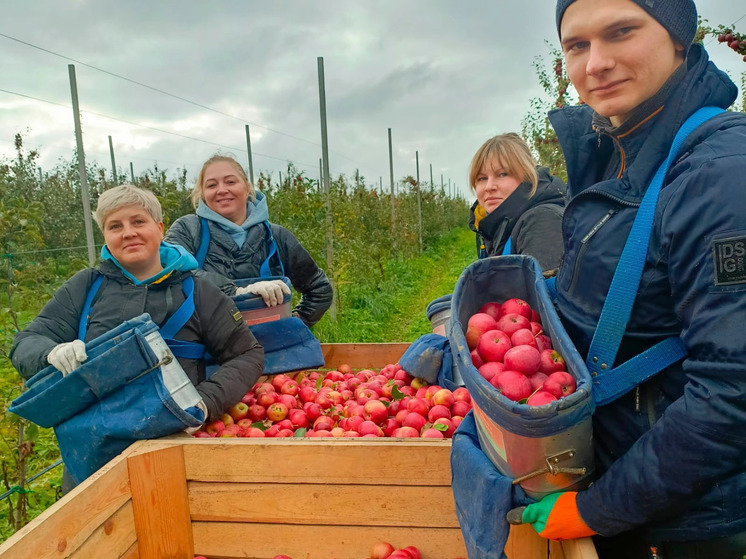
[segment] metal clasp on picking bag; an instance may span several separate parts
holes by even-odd
[[[517,484],[521,482],[538,476],[543,474],[547,474],[557,475],[562,473],[579,475],[583,475],[587,471],[585,467],[562,467],[558,465],[561,462],[573,458],[576,454],[575,450],[571,449],[553,455],[546,458],[546,467],[529,473],[513,479],[512,484]]]

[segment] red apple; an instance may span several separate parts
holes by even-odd
[[[335,423],[333,419],[327,416],[322,415],[317,418],[313,423],[313,430],[318,431],[323,430],[330,431],[335,426],[334,423]]]
[[[526,375],[531,375],[538,371],[541,363],[541,355],[538,349],[529,345],[521,345],[519,346],[514,346],[505,353],[503,361],[506,369],[517,371]]]
[[[293,396],[297,395],[300,389],[298,384],[295,380],[289,379],[281,386],[280,392],[283,394],[287,394]]]
[[[540,406],[557,400],[557,398],[552,394],[545,390],[540,389],[533,394],[528,398],[526,403],[531,406]]]
[[[220,420],[216,420],[209,423],[205,426],[205,432],[210,433],[218,433],[223,431],[227,426]]]
[[[382,425],[388,417],[388,410],[385,404],[379,400],[371,399],[366,402],[363,407],[368,419],[378,425]]]
[[[470,402],[461,401],[457,401],[450,407],[451,416],[464,416],[470,411],[472,407]]]
[[[434,428],[428,428],[423,431],[421,438],[430,438],[441,439],[445,438],[444,433]]]
[[[453,391],[455,401],[461,401],[471,403],[471,397],[468,391],[465,387],[459,387]]]
[[[486,332],[498,328],[494,318],[488,314],[484,313],[476,313],[469,318],[465,335],[468,347],[471,351],[476,348],[480,337]]]
[[[249,407],[248,416],[252,421],[263,421],[266,417],[266,408],[258,404],[255,404]]]
[[[552,345],[551,338],[545,334],[540,334],[535,336],[537,346],[536,346],[539,351],[542,351],[546,349],[551,349]]]
[[[530,328],[534,335],[542,334],[543,332],[543,327],[539,322],[531,321],[530,324]]]
[[[476,349],[475,349],[470,352],[472,364],[478,369],[484,364],[484,362]]]
[[[536,391],[537,389],[541,388],[544,382],[548,377],[545,373],[540,371],[528,376],[528,378],[531,384],[532,390]]]
[[[482,335],[479,339],[477,347],[478,353],[485,362],[502,362],[505,354],[512,346],[508,334],[500,330],[490,330]]]
[[[399,551],[403,551],[407,553],[411,556],[411,559],[422,559],[420,550],[417,547],[413,546],[408,546]]]
[[[426,416],[430,406],[428,402],[424,399],[414,398],[407,403],[407,412],[413,412],[418,413],[423,416]]]
[[[372,435],[379,437],[383,436],[383,432],[381,428],[376,424],[373,421],[367,420],[361,423],[357,431],[359,432],[361,436]]]
[[[310,424],[308,417],[305,411],[296,408],[288,411],[288,417],[294,429],[301,428],[308,428]]]
[[[484,313],[489,315],[496,321],[500,318],[502,305],[499,302],[491,301],[481,305],[483,306],[479,309],[479,313]]]
[[[298,408],[299,404],[298,400],[295,397],[288,394],[280,394],[277,402],[285,405],[289,410],[291,409]]]
[[[509,336],[518,330],[523,329],[530,329],[530,321],[525,316],[514,313],[508,313],[510,314],[505,314],[497,321],[497,328]]]
[[[419,430],[409,426],[403,426],[396,430],[392,433],[392,437],[397,438],[419,438],[420,434]]]
[[[221,417],[220,419],[226,427],[229,425],[234,424],[234,420],[233,419],[228,413],[224,413]]]
[[[337,368],[338,371],[343,374],[348,374],[352,372],[352,367],[348,364],[340,364]]]
[[[565,361],[561,355],[555,350],[551,349],[546,349],[541,352],[541,363],[540,368],[541,372],[549,375],[557,371],[565,371],[566,369]]]
[[[370,559],[386,559],[393,553],[395,549],[390,543],[386,542],[377,542],[373,547],[371,552]]]
[[[557,371],[548,376],[547,380],[543,383],[543,389],[555,396],[558,399],[571,394],[575,392],[577,383],[573,376],[564,371]]]
[[[438,419],[443,418],[451,418],[451,413],[449,408],[443,405],[434,405],[428,412],[427,418],[431,423]]]
[[[302,403],[315,401],[317,395],[317,391],[314,387],[310,386],[306,386],[299,389],[298,397]]]
[[[275,391],[279,392],[282,386],[287,380],[291,380],[290,377],[284,374],[277,374],[271,378],[271,383],[275,390]]]
[[[254,427],[249,427],[246,431],[244,436],[250,438],[263,438],[266,436],[264,431],[258,428]]]
[[[510,336],[512,346],[527,345],[537,347],[535,339],[535,335],[531,329],[525,328],[527,329],[520,329],[515,332]]]
[[[516,402],[528,397],[532,392],[530,383],[527,377],[523,374],[516,371],[507,370],[498,376],[496,382],[497,387],[505,397]]]
[[[440,418],[433,422],[433,426],[435,429],[439,425],[445,426],[446,428],[443,433],[446,438],[451,438],[456,427],[451,419],[445,418]]]
[[[418,413],[411,412],[407,415],[401,423],[402,427],[411,427],[417,430],[419,435],[420,432],[427,422],[426,418]]]
[[[527,302],[519,298],[514,298],[506,300],[502,305],[502,315],[511,314],[518,314],[526,318],[530,321],[532,317],[533,310]]]

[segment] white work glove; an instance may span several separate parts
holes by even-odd
[[[195,427],[189,427],[184,429],[184,432],[189,435],[191,435],[198,430],[207,422],[208,412],[207,408],[204,402],[204,400],[200,399],[196,406],[203,411],[203,424],[199,426]]]
[[[290,288],[281,280],[270,280],[266,281],[261,281],[242,287],[238,287],[235,294],[237,296],[249,293],[259,296],[261,296],[267,307],[272,307],[282,303],[284,296],[291,293]]]
[[[47,357],[47,361],[57,369],[65,376],[77,368],[87,359],[87,355],[84,342],[80,340],[73,341],[56,345],[50,352]]]

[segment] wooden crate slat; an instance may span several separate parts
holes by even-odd
[[[369,556],[373,544],[382,541],[388,541],[397,548],[413,545],[417,546],[426,559],[447,559],[466,558],[465,546],[459,529],[437,529],[390,527],[379,528],[347,526],[283,525],[267,524],[194,522],[195,553],[211,557],[269,559],[278,554],[285,554],[295,559],[361,559]]]
[[[368,368],[379,369],[388,364],[396,363],[411,343],[344,343],[342,344],[321,344],[326,368],[334,368],[342,364],[347,364],[356,369]]]
[[[169,557],[191,557],[193,553],[193,544],[186,484],[186,477],[182,449],[177,446],[129,457],[127,461],[129,472],[135,525],[140,557],[144,559],[161,559]]]
[[[409,485],[423,479],[427,485],[450,486],[450,440],[390,439],[375,439],[312,439],[270,439],[194,440],[194,444],[183,444],[187,479],[199,481],[309,483],[374,484]]]
[[[100,559],[104,558],[119,559],[126,557],[133,545],[136,547],[136,537],[132,502],[128,500],[126,504],[94,531],[92,535],[69,557],[73,559]]]
[[[456,528],[458,525],[450,487],[415,486],[276,484],[236,484],[191,482],[188,487],[190,507],[193,521],[226,521],[326,525],[330,524]],[[437,503],[437,506],[423,508],[423,503]],[[345,511],[341,518],[340,511]]]
[[[135,542],[121,557],[120,559],[139,559],[139,550],[137,542]]]
[[[552,555],[552,558],[563,559],[598,559],[598,555],[596,551],[595,547],[591,538],[580,538],[582,539],[571,540],[560,542],[551,542],[550,548],[555,555]],[[557,548],[561,548],[561,553]]]
[[[519,526],[511,526],[509,537],[504,550],[509,559],[544,559],[549,556],[552,559],[564,559],[564,555],[548,555],[548,540],[540,537],[536,532],[531,525],[521,525]]]
[[[124,458],[120,456],[114,459],[19,531],[0,546],[0,556],[4,559],[30,559],[67,558],[83,544],[99,526],[103,524],[130,499],[130,494],[127,467]]]

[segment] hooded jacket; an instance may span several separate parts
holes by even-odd
[[[506,242],[511,239],[511,253],[530,255],[537,259],[543,270],[550,270],[558,267],[562,256],[562,234],[561,229],[563,208],[565,201],[565,185],[560,179],[549,174],[548,168],[537,166],[538,182],[536,192],[530,198],[531,183],[524,182],[490,214],[486,214],[477,200],[471,207],[469,228],[476,233],[477,254],[479,258],[502,255]]]
[[[689,355],[616,401],[596,409],[594,416],[594,443],[602,477],[577,497],[578,511],[591,528],[608,537],[639,527],[650,542],[704,540],[728,536],[746,529],[746,343],[743,326],[746,315],[746,269],[744,265],[746,225],[746,114],[725,112],[700,126],[687,139],[668,172],[657,204],[650,243],[637,296],[615,366],[667,337],[680,336]],[[568,199],[563,220],[564,258],[557,278],[558,310],[566,328],[581,355],[586,356],[613,274],[642,198],[681,124],[701,106],[729,107],[738,93],[730,79],[710,62],[704,48],[694,44],[682,69],[663,87],[671,92],[645,103],[618,129],[600,125],[588,106],[574,106],[549,113],[560,141],[568,169]]]
[[[98,275],[103,275],[104,279],[91,304],[89,324],[84,341],[90,341],[128,320],[147,312],[156,324],[163,325],[185,300],[181,284],[196,266],[196,261],[180,247],[171,247],[165,250],[162,245],[161,256],[165,271],[144,282],[135,281],[104,248],[102,261],[97,269],[89,268],[78,272],[61,287],[27,328],[16,334],[10,356],[14,366],[24,378],[29,378],[47,366],[47,356],[54,346],[77,339],[79,322],[87,294]],[[202,343],[220,366],[207,380],[203,360],[177,358],[206,404],[209,420],[219,419],[225,411],[239,401],[263,372],[263,350],[249,330],[232,301],[212,284],[199,278],[194,278],[194,294],[195,312],[175,337],[181,340]]]
[[[165,238],[168,242],[180,245],[193,255],[198,253],[201,237],[200,216],[209,220],[210,242],[203,268],[202,275],[217,285],[229,296],[235,295],[236,285],[231,280],[260,277],[260,266],[268,256],[268,235],[264,222],[268,220],[266,197],[262,192],[256,192],[256,201],[247,203],[247,220],[240,226],[228,222],[201,202],[195,215],[187,215],[176,220],[167,231]],[[301,293],[301,298],[293,311],[308,327],[318,322],[331,304],[333,295],[331,284],[323,270],[319,268],[311,256],[290,231],[280,225],[270,224],[284,272],[296,290]],[[271,270],[274,275],[282,275],[276,256],[271,259]]]

